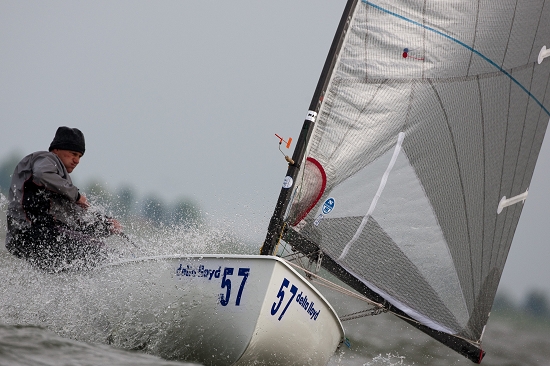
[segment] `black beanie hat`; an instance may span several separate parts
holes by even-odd
[[[58,149],[74,151],[84,154],[85,150],[85,141],[83,133],[79,129],[62,126],[57,129],[55,136],[49,147],[49,151],[52,151],[54,149]]]

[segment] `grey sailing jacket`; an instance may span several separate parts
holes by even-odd
[[[27,216],[23,204],[23,200],[25,192],[25,184],[31,179],[36,186],[43,188],[49,199],[49,213],[56,219],[70,226],[76,215],[79,216],[82,210],[76,203],[80,196],[78,188],[74,186],[68,172],[59,157],[51,152],[43,151],[39,151],[28,155],[19,162],[15,169],[13,174],[8,197],[9,203],[7,215],[13,219],[18,221],[20,225],[30,225],[30,220]]]
[[[40,151],[31,154],[22,159],[15,169],[13,174],[8,197],[6,247],[10,252],[17,251],[21,253],[29,250],[36,243],[40,243],[44,240],[50,241],[60,239],[53,239],[44,233],[79,233],[78,237],[80,241],[73,244],[78,245],[86,244],[87,240],[103,238],[111,234],[111,224],[108,218],[100,213],[92,210],[82,208],[76,203],[80,197],[79,189],[74,186],[67,170],[57,155],[44,151]]]

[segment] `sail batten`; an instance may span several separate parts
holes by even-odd
[[[298,164],[304,167],[291,190],[295,193],[285,220],[289,225],[287,238],[292,245],[306,254],[315,248],[328,256],[331,268],[374,299],[382,299],[409,322],[477,362],[483,354],[479,346],[523,205],[516,202],[500,208],[502,197],[518,197],[528,190],[550,115],[550,62],[539,57],[545,40],[550,39],[550,0],[523,1],[505,0],[496,4],[491,1],[424,0],[420,1],[388,0],[349,0],[310,108],[317,113],[315,125],[307,124],[308,134]]]

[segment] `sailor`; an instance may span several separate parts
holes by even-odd
[[[38,151],[24,157],[15,168],[11,182],[8,198],[6,247],[11,254],[27,260],[36,266],[49,272],[57,272],[69,269],[90,268],[106,259],[106,249],[101,239],[121,231],[121,224],[116,220],[91,211],[87,199],[72,182],[69,174],[76,168],[85,151],[85,141],[83,133],[79,129],[62,126],[58,128],[48,151]]]

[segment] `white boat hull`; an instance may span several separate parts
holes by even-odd
[[[265,256],[227,256],[205,255],[201,256],[168,256],[138,259],[110,265],[92,271],[90,275],[102,294],[100,317],[94,320],[94,326],[101,328],[104,336],[113,346],[130,349],[141,349],[165,358],[199,362],[205,365],[239,365],[258,364],[281,365],[325,365],[344,337],[342,325],[331,306],[315,288],[285,262],[277,257]]]

